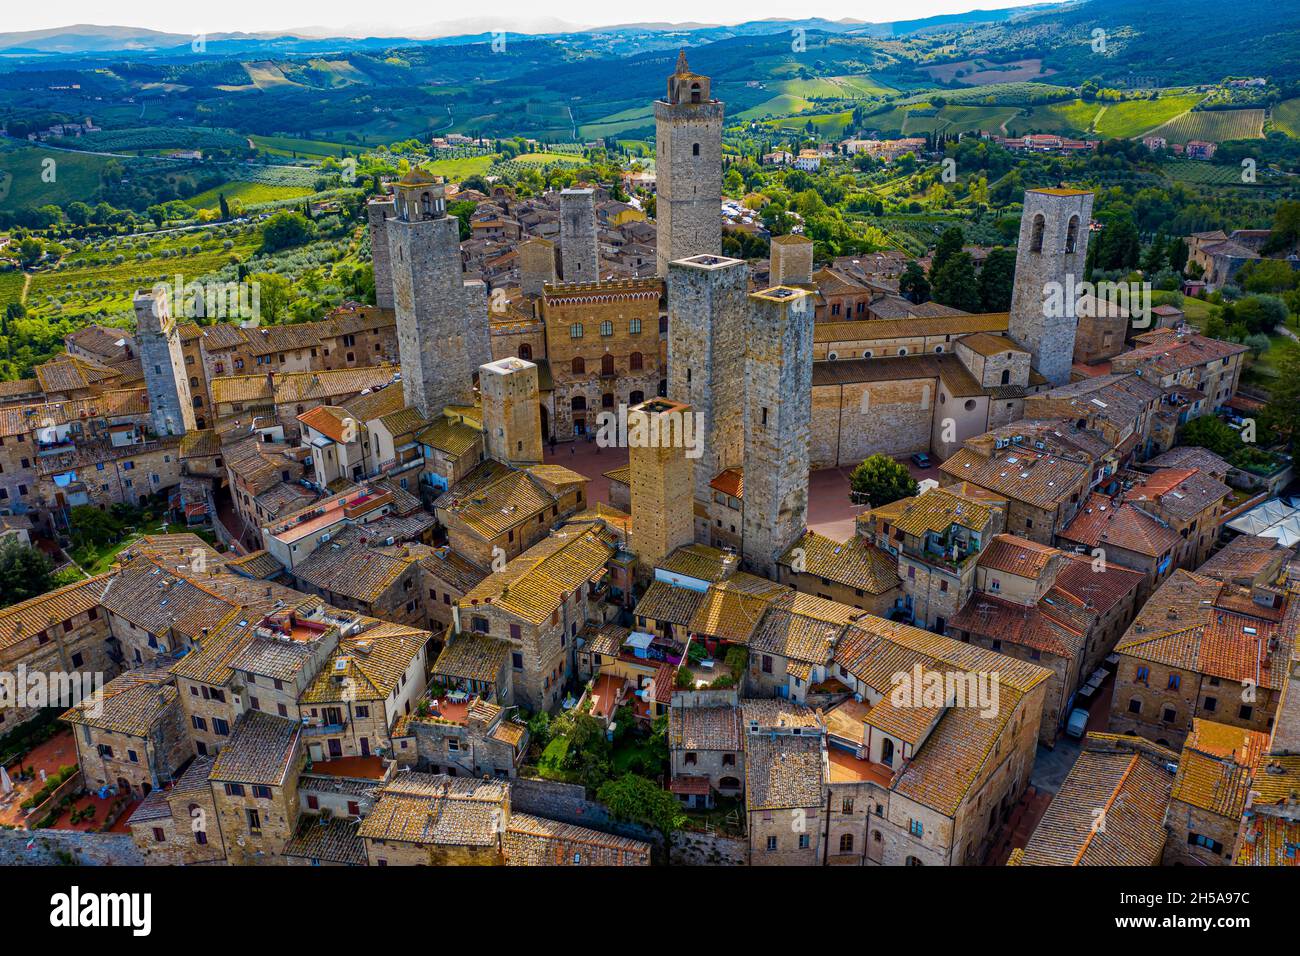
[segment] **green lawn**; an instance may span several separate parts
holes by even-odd
[[[27,146],[6,145],[0,145],[0,210],[14,212],[50,204],[62,206],[92,196],[100,184],[100,174],[106,164],[112,160],[108,157]]]
[[[1293,137],[1300,138],[1300,98],[1294,98],[1282,102],[1273,107],[1272,120],[1275,127]]]
[[[356,155],[359,148],[356,144],[348,144],[283,136],[268,136],[254,135],[250,137],[257,146],[272,154],[284,156],[298,155],[304,157],[331,157],[340,158],[345,154]]]
[[[1106,104],[1103,112],[1096,122],[1095,132],[1104,138],[1132,138],[1148,132],[1189,110],[1201,99],[1201,94],[1180,94],[1160,97],[1156,100],[1137,100]]]

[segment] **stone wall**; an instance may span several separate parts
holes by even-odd
[[[92,866],[141,866],[146,862],[129,834],[118,833],[106,834],[100,833],[46,829],[38,831],[12,830],[0,830],[0,866],[73,864]],[[30,850],[27,846],[29,841],[33,844]]]

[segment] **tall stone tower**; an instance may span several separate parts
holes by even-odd
[[[669,321],[667,397],[690,406],[704,416],[703,452],[694,467],[695,498],[703,504],[711,500],[710,482],[723,470],[743,464],[745,419],[746,329],[749,310],[748,300],[749,266],[744,260],[716,256],[702,255],[670,263],[666,279]],[[708,543],[707,522],[699,531],[701,543]]]
[[[523,294],[532,297],[542,297],[544,284],[554,284],[557,279],[554,245],[548,240],[538,237],[533,237],[520,244],[518,248],[520,267],[520,286]]]
[[[137,292],[133,298],[137,325],[136,342],[142,365],[154,432],[158,435],[183,435],[197,426],[178,327],[171,314],[166,287],[158,287],[149,292]]]
[[[543,460],[538,367],[529,361],[516,358],[505,358],[480,366],[479,376],[485,448],[488,457],[503,463],[519,465],[537,464]]]
[[[1019,236],[1008,335],[1032,354],[1032,366],[1055,386],[1069,383],[1078,319],[1074,308],[1075,288],[1084,273],[1093,196],[1090,191],[1061,188],[1026,190]],[[1051,301],[1067,302],[1068,309],[1048,308]]]
[[[806,528],[810,458],[812,361],[814,298],[807,290],[781,286],[749,294],[749,319],[746,340],[744,451],[744,478],[742,560],[745,566],[759,574],[775,578],[776,560]]]
[[[771,286],[784,285],[811,285],[814,260],[813,253],[814,245],[812,241],[803,235],[773,236],[770,243],[770,259],[769,282]]]
[[[426,418],[435,418],[449,404],[473,405],[473,374],[485,356],[488,321],[484,290],[467,288],[460,255],[458,219],[447,215],[444,186],[418,167],[402,178],[395,189],[395,217],[384,222],[388,240],[403,389],[406,403],[417,408]]]
[[[690,405],[661,398],[654,398],[628,410],[630,492],[632,519],[631,546],[643,565],[651,567],[677,547],[692,543],[694,539],[694,510],[693,478],[695,460],[688,456],[688,439],[699,439],[686,431],[694,426]]]
[[[389,256],[389,245],[385,222],[395,217],[395,209],[393,197],[371,199],[367,205],[367,217],[372,257],[372,261],[376,295],[376,303],[381,309],[394,309],[392,277]]]
[[[667,276],[670,262],[699,255],[721,255],[722,146],[723,104],[710,96],[710,78],[690,72],[683,50],[679,55],[674,74],[668,78],[666,98],[654,102],[656,126],[656,167],[657,275]]]
[[[569,188],[560,192],[561,260],[564,282],[595,282],[600,280],[598,246],[593,189],[587,188]]]

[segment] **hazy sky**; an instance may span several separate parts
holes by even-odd
[[[228,0],[212,4],[179,4],[171,0],[123,0],[108,6],[100,0],[64,0],[51,4],[28,3],[6,0],[6,12],[0,23],[0,32],[46,29],[80,23],[129,26],[186,34],[240,31],[255,32],[320,27],[339,35],[420,35],[436,24],[477,17],[498,22],[474,24],[478,27],[534,32],[550,18],[581,25],[604,25],[639,21],[698,22],[737,22],[754,19],[820,16],[830,19],[850,18],[878,22],[918,18],[947,13],[1025,5],[1027,0],[783,0],[751,0],[723,7],[692,0],[663,0],[637,7],[611,4],[602,0],[568,0],[563,4],[544,4],[531,0],[495,0],[483,4],[371,5],[349,0]]]

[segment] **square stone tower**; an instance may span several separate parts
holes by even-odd
[[[554,284],[557,279],[554,245],[546,239],[535,237],[522,242],[518,248],[520,267],[520,286],[523,294],[532,297],[542,297],[545,284]]]
[[[395,209],[393,197],[372,198],[367,205],[367,214],[377,306],[384,309],[393,309],[393,289],[389,255],[389,243],[385,226],[387,221],[395,217]]]
[[[797,235],[773,236],[770,242],[770,269],[769,281],[772,286],[783,285],[811,285],[814,261],[813,254],[814,244],[808,237]]]
[[[679,55],[674,74],[668,78],[666,97],[653,103],[656,123],[656,181],[657,275],[666,276],[672,261],[699,255],[721,255],[722,137],[724,105],[710,96],[710,78],[690,72],[683,50]]]
[[[1031,352],[1033,365],[1053,386],[1069,383],[1078,319],[1071,304],[1066,315],[1048,315],[1047,302],[1054,295],[1059,300],[1077,285],[1083,279],[1093,198],[1091,191],[1064,188],[1028,189],[1024,198],[1008,331],[1011,338]]]
[[[688,456],[688,439],[699,440],[693,432],[692,410],[689,405],[656,397],[631,409],[627,414],[632,525],[631,546],[643,565],[651,567],[677,547],[693,543],[694,537],[694,507],[693,478],[695,460]]]
[[[749,319],[746,340],[744,451],[744,477],[742,563],[756,573],[776,578],[776,559],[806,530],[810,442],[814,296],[806,290],[781,286],[749,294]]]
[[[595,282],[600,280],[599,254],[594,203],[594,190],[589,188],[569,188],[560,192],[561,262],[564,282]]]
[[[167,287],[159,286],[148,292],[137,292],[132,299],[137,322],[136,343],[142,365],[154,432],[159,436],[180,435],[197,428],[178,327],[170,311]]]
[[[467,287],[460,254],[458,219],[447,215],[444,186],[418,167],[403,177],[396,186],[395,217],[384,221],[388,239],[404,399],[428,419],[436,418],[448,404],[473,405],[473,373],[490,354],[484,346],[489,333],[485,289]]]
[[[703,452],[694,469],[695,498],[704,504],[711,500],[710,481],[727,468],[741,466],[744,448],[746,352],[746,328],[749,311],[748,295],[749,267],[744,260],[708,255],[701,255],[671,263],[668,268],[667,289],[669,324],[667,397],[690,406],[704,416]],[[707,526],[701,529],[701,543],[708,543]]]
[[[479,376],[485,448],[488,457],[506,464],[523,465],[537,464],[543,460],[538,367],[531,362],[516,358],[505,358],[479,366]]]

